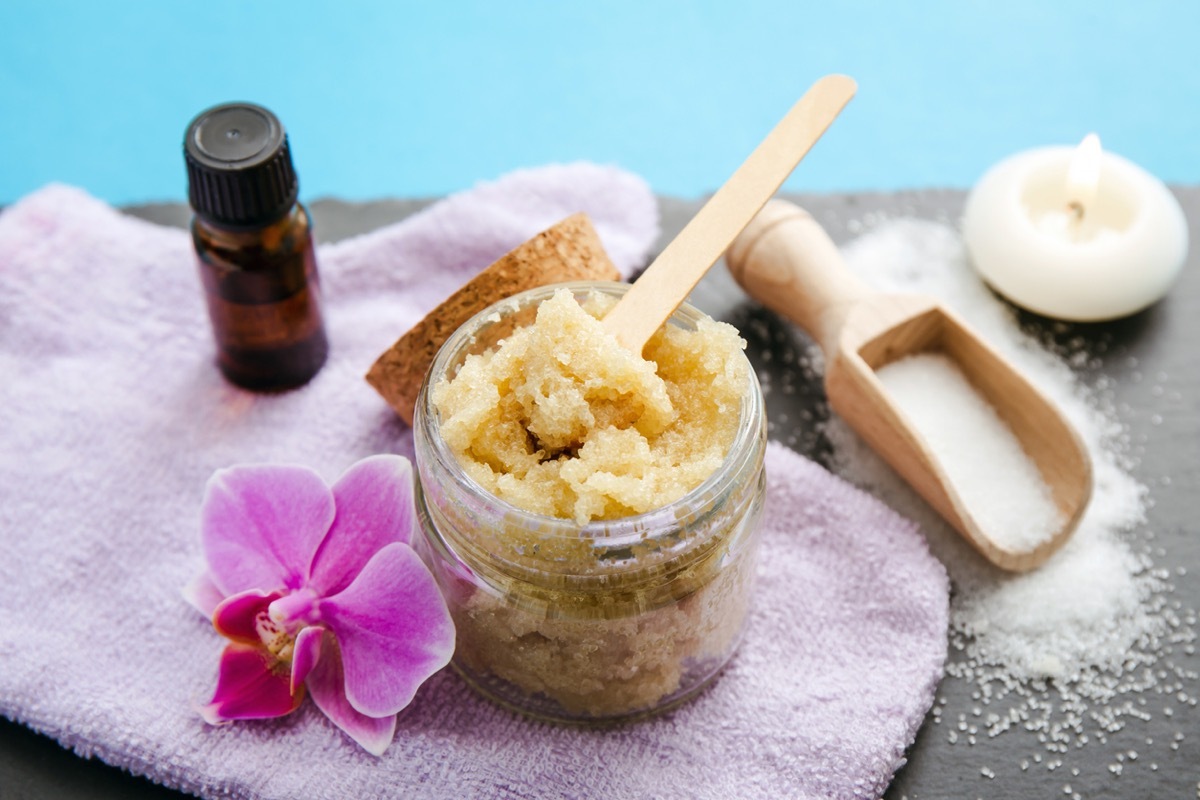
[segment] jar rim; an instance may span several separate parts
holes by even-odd
[[[747,469],[756,467],[762,456],[754,442],[765,437],[764,405],[761,390],[754,370],[747,360],[747,390],[742,394],[738,425],[723,461],[704,481],[680,497],[656,509],[618,518],[593,520],[581,525],[572,519],[531,512],[516,506],[486,489],[467,474],[443,437],[438,434],[440,415],[432,402],[430,380],[432,376],[446,374],[483,329],[511,314],[549,299],[558,289],[569,289],[579,298],[595,291],[619,298],[631,284],[611,281],[572,281],[543,286],[521,292],[492,304],[469,319],[450,336],[436,354],[419,393],[414,417],[414,430],[427,439],[433,457],[460,480],[460,486],[468,490],[473,498],[492,504],[502,513],[507,523],[537,530],[541,536],[600,542],[607,548],[628,547],[695,523],[714,504],[705,500],[727,495]],[[685,302],[672,315],[667,323],[693,327],[709,316]]]

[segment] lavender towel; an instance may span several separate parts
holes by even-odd
[[[268,397],[239,391],[218,377],[187,234],[127,218],[78,190],[54,185],[28,197],[0,215],[0,703],[0,713],[50,735],[72,749],[202,796],[263,798],[870,797],[882,793],[930,705],[945,655],[948,581],[915,528],[873,499],[777,444],[768,449],[769,493],[760,587],[745,644],[718,682],[697,700],[666,716],[611,731],[565,729],[524,720],[478,699],[448,670],[432,678],[401,717],[395,741],[381,760],[360,751],[309,705],[285,720],[208,728],[192,710],[214,684],[220,638],[180,597],[180,588],[199,567],[198,505],[206,478],[218,467],[251,460],[309,464],[331,479],[363,455],[409,449],[409,431],[361,378],[374,357],[472,272],[559,218],[581,209],[589,212],[614,260],[625,273],[642,261],[657,232],[655,200],[641,180],[614,169],[574,164],[521,172],[448,199],[413,219],[320,251],[333,352],[323,371],[302,390]]]

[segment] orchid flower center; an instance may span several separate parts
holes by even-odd
[[[291,663],[294,652],[295,637],[287,632],[280,624],[271,619],[268,612],[264,611],[258,614],[255,620],[255,629],[266,650],[277,660],[284,663]]]
[[[259,612],[255,619],[255,630],[265,649],[279,662],[290,664],[294,656],[295,640],[300,631],[307,626],[318,623],[320,619],[318,597],[311,589],[303,588],[275,600],[264,610]]]

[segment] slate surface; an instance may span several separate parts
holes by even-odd
[[[1140,458],[1134,472],[1153,492],[1147,529],[1154,533],[1155,564],[1175,570],[1173,600],[1183,609],[1200,609],[1200,359],[1195,352],[1200,336],[1200,186],[1175,189],[1190,220],[1192,252],[1181,279],[1163,302],[1129,319],[1107,324],[1073,325],[1055,335],[1064,340],[1081,336],[1090,351],[1099,351],[1100,368],[1087,374],[1092,381],[1104,376],[1115,380],[1114,400]],[[1131,798],[1200,798],[1200,712],[1193,708],[1172,718],[1157,714],[1145,723],[1131,725],[1102,745],[1095,741],[1071,754],[1069,765],[1079,769],[1079,775],[1033,763],[1024,771],[1019,764],[1042,750],[1025,731],[1011,732],[970,747],[947,742],[950,722],[976,705],[969,682],[947,679],[938,693],[945,701],[941,726],[928,719],[886,796],[890,799],[986,797],[1008,799],[1039,797]],[[183,796],[98,762],[79,759],[49,739],[0,718],[0,800],[146,800]],[[710,314],[736,323],[748,337],[757,369],[770,371],[773,385],[794,384],[795,393],[773,392],[768,398],[768,419],[799,421],[802,411],[823,414],[820,384],[797,375],[781,358],[761,359],[763,349],[803,344],[805,335],[752,304],[718,265],[698,288],[692,301]],[[837,242],[852,239],[849,224],[870,215],[916,217],[954,223],[961,213],[965,193],[954,191],[916,191],[900,193],[792,197],[812,212]],[[312,204],[318,237],[326,242],[365,232],[408,215],[427,204],[421,201],[380,201],[358,205],[323,199]],[[829,448],[807,421],[801,431],[777,422],[771,434],[820,461]],[[663,245],[692,217],[700,202],[663,198]],[[164,224],[185,225],[190,213],[181,205],[156,205],[128,209],[132,214]],[[1182,668],[1200,673],[1200,655],[1175,652],[1171,658]],[[1119,777],[1107,767],[1130,748],[1139,751],[1138,761],[1126,761]],[[1051,332],[1050,322],[1023,314],[1022,323],[1034,332]],[[752,330],[768,330],[768,338],[754,341]],[[1194,698],[1200,691],[1194,679],[1185,690]],[[1177,749],[1169,747],[1179,732],[1185,734]]]

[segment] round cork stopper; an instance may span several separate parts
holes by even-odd
[[[407,424],[411,426],[417,395],[436,353],[447,338],[472,316],[495,302],[526,290],[549,284],[580,280],[620,280],[620,274],[607,255],[588,216],[579,212],[538,234],[500,258],[435,308],[377,359],[365,377]]]

